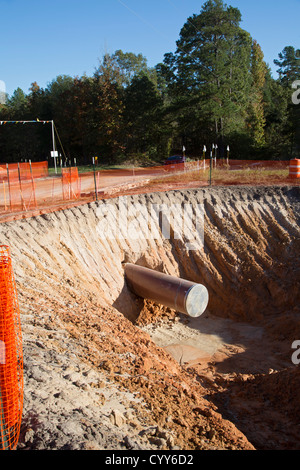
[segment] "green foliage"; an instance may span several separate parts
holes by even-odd
[[[125,92],[125,101],[124,99],[125,109],[124,115],[127,132],[126,147],[131,152],[148,152],[155,155],[155,151],[156,143],[159,142],[161,131],[163,124],[162,111],[163,102],[153,83],[147,76],[135,76]]]
[[[169,86],[173,109],[178,112],[177,117],[178,131],[192,139],[198,134],[210,140],[202,142],[208,144],[218,141],[220,150],[224,152],[224,142],[227,136],[235,129],[242,130],[245,123],[245,115],[249,97],[250,85],[249,73],[251,49],[251,39],[249,34],[240,28],[241,15],[238,9],[225,6],[221,0],[209,0],[204,5],[200,14],[190,17],[181,30],[176,53],[165,55],[164,66],[160,68]]]
[[[250,128],[250,133],[253,140],[253,146],[257,149],[263,148],[266,142],[265,139],[265,127],[266,123],[264,105],[264,88],[266,80],[267,67],[264,61],[264,56],[260,46],[256,41],[253,41],[251,59],[251,68],[250,68],[252,79],[252,84],[250,96],[248,124]]]
[[[0,105],[0,120],[54,120],[59,136],[56,142],[59,150],[67,160],[76,157],[78,164],[90,164],[92,156],[98,156],[100,164],[120,163],[127,159],[142,161],[146,164],[155,161],[160,162],[172,152],[181,151],[184,144],[189,156],[201,156],[205,144],[209,152],[213,143],[218,145],[219,156],[225,155],[227,144],[231,149],[231,157],[242,158],[288,158],[300,155],[300,105],[293,104],[291,99],[293,82],[300,79],[300,60],[294,47],[286,46],[275,61],[280,75],[279,80],[274,80],[264,60],[263,52],[259,44],[240,26],[242,17],[239,9],[228,6],[221,0],[207,0],[200,12],[189,17],[181,29],[175,53],[165,53],[164,62],[150,68],[144,55],[118,50],[113,54],[105,54],[99,63],[93,76],[71,77],[67,75],[60,75],[51,81],[44,90],[34,81],[26,95],[19,87],[4,105]],[[0,162],[49,159],[52,142],[50,126],[4,126],[0,127]]]
[[[278,82],[285,91],[286,103],[285,112],[286,124],[284,130],[284,141],[286,144],[286,153],[293,157],[300,157],[300,104],[296,105],[291,101],[292,87],[293,83],[297,80],[300,80],[300,65],[299,50],[297,50],[291,46],[286,46],[279,55],[279,59],[273,61],[278,67],[279,78]]]
[[[274,59],[274,64],[279,67],[277,71],[279,74],[279,80],[282,85],[286,87],[290,87],[294,81],[300,79],[300,59],[297,54],[297,52],[293,46],[287,46],[278,55],[279,59]]]

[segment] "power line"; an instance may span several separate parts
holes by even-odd
[[[160,32],[162,31],[157,30],[152,24],[147,21],[142,17],[135,11],[129,7],[121,0],[117,0],[119,4],[120,3],[122,5],[129,11],[134,15],[141,21],[146,24],[157,33],[161,35],[162,37],[167,38]]]
[[[61,146],[62,151],[65,158],[66,159],[67,159],[66,152],[65,154],[64,148],[63,146],[60,138],[56,127],[53,121],[53,125],[58,139]]]
[[[169,4],[173,6],[173,8],[174,8],[178,11],[180,12],[179,8],[172,2],[170,1],[172,0],[167,0]],[[187,18],[187,22],[191,24],[194,28],[196,31],[200,33],[199,29],[188,19],[190,18]]]
[[[135,11],[127,5],[121,0],[117,0],[119,4],[120,3],[122,5],[129,11],[134,15],[141,21],[146,24],[157,33],[165,39],[168,39],[168,41],[171,39],[164,35],[163,35],[160,30],[156,29],[152,24],[147,21],[142,17]],[[175,43],[177,48],[177,49],[182,51],[182,52],[186,54],[187,53],[182,47],[178,46],[177,42]],[[173,6],[176,8],[177,8],[174,4]],[[193,24],[194,28],[197,28],[194,26]],[[171,2],[168,3],[172,4]],[[200,32],[199,30],[196,31]]]

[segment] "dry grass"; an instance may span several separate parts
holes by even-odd
[[[230,185],[236,185],[243,184],[248,185],[255,184],[277,184],[290,182],[292,184],[299,184],[299,180],[291,179],[289,177],[289,169],[275,169],[255,168],[255,169],[247,167],[241,170],[232,170],[227,167],[220,168],[212,169],[211,179],[212,185],[219,185],[223,184]],[[183,172],[173,173],[162,177],[160,176],[151,181],[151,185],[155,184],[159,185],[164,184],[201,182],[206,183],[210,183],[210,171],[208,167],[206,170],[192,170]]]

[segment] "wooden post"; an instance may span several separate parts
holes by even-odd
[[[26,210],[25,202],[24,201],[22,191],[21,179],[20,170],[20,166],[18,162],[18,173],[19,181],[20,191],[22,203],[22,207],[23,211],[24,209]]]
[[[12,211],[12,207],[11,194],[10,182],[9,173],[9,169],[8,164],[6,164],[7,170],[8,186],[9,191],[10,207],[10,211]]]
[[[32,189],[34,197],[34,200],[35,208],[37,208],[37,203],[36,196],[35,185],[32,169],[31,160],[29,160],[30,167],[31,179],[32,185]]]
[[[95,191],[96,201],[98,201],[97,186],[96,178],[95,163],[95,159],[93,156],[93,165],[94,175],[94,179]]]

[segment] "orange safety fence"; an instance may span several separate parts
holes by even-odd
[[[228,162],[229,168],[234,169],[238,169],[242,170],[249,169],[287,169],[289,166],[290,162],[288,161],[276,161],[270,160],[266,161],[248,160],[228,160]],[[224,159],[216,159],[222,164],[223,160]],[[225,162],[226,164],[226,160],[225,158]]]
[[[18,442],[20,430],[23,406],[23,360],[20,315],[15,282],[9,246],[0,246],[0,450],[14,450]]]
[[[37,207],[36,194],[36,180],[39,178],[43,178],[48,176],[48,162],[25,162],[13,164],[0,165],[0,188],[3,193],[4,210],[16,211],[17,210],[26,211]]]
[[[64,168],[61,170],[62,172],[63,199],[66,200],[78,199],[80,196],[80,182],[78,172],[78,168],[76,167],[72,167],[68,168]]]
[[[0,164],[0,181],[6,180],[13,181],[21,179],[22,180],[29,180],[33,178],[40,178],[48,176],[48,164],[47,160],[42,162],[26,162],[7,164],[6,165]]]
[[[5,204],[11,211],[20,210],[28,210],[37,207],[36,201],[35,188],[35,184],[34,180],[23,180],[19,181],[10,181],[5,190],[5,182],[2,183],[3,187],[3,192],[5,195]]]
[[[25,216],[47,210],[53,210],[83,202],[88,202],[98,199],[137,192],[163,191],[167,190],[200,187],[211,185],[245,185],[300,184],[300,175],[297,168],[295,177],[289,169],[293,161],[274,161],[236,160],[216,157],[189,161],[177,164],[142,167],[130,166],[126,168],[112,169],[103,169],[96,166],[94,171],[80,173],[77,167],[67,168],[61,168],[55,175],[44,177],[48,172],[48,167],[41,161],[39,165],[32,162],[30,171],[29,164],[7,165],[6,176],[0,177],[0,214],[2,220],[9,219],[9,214],[18,213]]]

